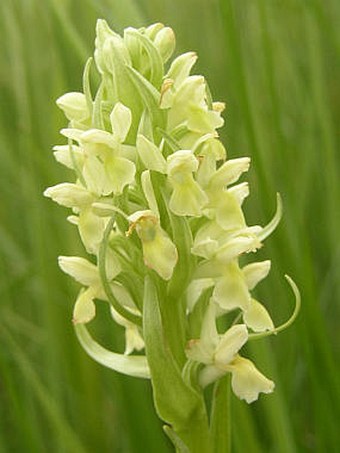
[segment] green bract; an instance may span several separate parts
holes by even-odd
[[[269,314],[263,305],[252,297],[251,291],[270,271],[270,260],[243,265],[239,259],[245,254],[254,253],[276,226],[281,216],[281,203],[278,197],[278,211],[267,227],[247,226],[241,205],[249,192],[247,183],[236,183],[251,163],[248,157],[229,159],[216,131],[224,122],[221,114],[225,105],[212,101],[204,76],[190,75],[197,58],[192,51],[179,56],[165,67],[175,48],[174,32],[160,23],[141,29],[127,28],[122,37],[110,29],[105,21],[98,20],[94,58],[100,81],[94,96],[90,82],[91,58],[85,66],[83,93],[73,92],[61,96],[56,102],[70,122],[61,132],[68,142],[54,148],[56,160],[74,171],[76,181],[47,188],[44,194],[60,204],[72,209],[71,223],[77,226],[86,251],[92,255],[91,261],[78,257],[60,256],[59,267],[83,285],[75,304],[73,319],[78,337],[85,350],[97,361],[119,372],[152,380],[156,408],[161,418],[171,426],[166,432],[176,445],[193,452],[209,452],[216,441],[210,438],[208,417],[203,395],[204,387],[230,373],[232,389],[238,397],[250,403],[258,398],[259,394],[273,392],[274,383],[262,375],[251,361],[240,356],[239,352],[247,341],[277,332]],[[92,338],[85,325],[96,316],[96,299],[109,303],[111,320],[125,327],[126,346],[124,355],[107,351]],[[218,318],[224,318],[226,328],[220,333],[217,327]],[[289,279],[297,299],[299,305],[299,295],[293,282]],[[130,354],[144,349],[146,353]]]

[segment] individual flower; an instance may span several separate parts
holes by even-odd
[[[234,392],[240,399],[243,399],[250,403],[258,399],[259,393],[271,393],[274,389],[274,383],[259,372],[251,361],[240,356],[238,353],[242,347],[248,340],[248,334],[247,327],[243,324],[235,325],[229,328],[223,335],[219,335],[216,326],[216,310],[214,304],[210,302],[203,320],[200,339],[190,341],[187,348],[186,353],[189,359],[199,362],[206,366],[201,370],[199,377],[199,382],[202,387],[206,386],[227,373],[232,373],[231,385]]]
[[[162,228],[161,228],[158,217],[149,210],[142,211],[138,211],[128,217],[131,223],[131,224],[128,234],[131,234],[133,230],[136,230],[142,244],[144,262],[146,266],[156,271],[164,280],[168,280],[171,278],[173,271],[178,259],[178,255],[176,247],[166,233]]]
[[[180,216],[193,216],[197,217],[201,215],[203,206],[207,203],[207,197],[199,185],[194,179],[193,174],[198,168],[198,161],[197,159],[190,150],[179,150],[168,157],[167,161],[168,163],[167,171],[169,180],[173,188],[173,191],[169,203],[169,207],[172,211],[174,213]]]

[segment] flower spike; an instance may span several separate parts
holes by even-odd
[[[282,216],[282,202],[278,194],[276,213],[267,226],[248,225],[242,204],[250,192],[249,183],[238,180],[244,177],[250,166],[250,157],[230,158],[219,137],[218,129],[223,126],[224,102],[215,102],[205,77],[191,73],[198,56],[193,52],[187,52],[171,60],[176,42],[173,30],[159,22],[146,27],[125,29],[122,36],[111,29],[105,20],[97,21],[94,56],[88,59],[83,72],[83,92],[72,91],[58,97],[57,104],[65,115],[67,123],[61,132],[64,142],[54,147],[54,158],[74,173],[73,180],[48,187],[43,195],[71,210],[68,220],[77,230],[89,258],[73,256],[59,256],[59,267],[81,285],[73,308],[73,322],[76,334],[84,350],[97,362],[120,373],[142,378],[151,378],[156,411],[167,426],[166,431],[178,450],[193,453],[207,453],[218,449],[212,435],[222,423],[215,419],[221,411],[225,413],[227,394],[220,396],[229,385],[237,397],[249,403],[274,390],[274,383],[260,372],[252,361],[242,356],[242,348],[250,341],[278,333],[290,326],[298,314],[301,303],[299,290],[291,278],[286,276],[295,296],[295,310],[288,321],[276,328],[264,304],[254,297],[253,290],[270,273],[271,260],[256,261],[253,256],[263,245],[264,240],[275,230]],[[126,350],[116,353],[103,348],[92,336],[101,323],[95,319],[97,304],[107,304],[111,323],[122,327]],[[216,382],[212,403],[213,415],[208,417],[204,394],[206,386]],[[98,84],[92,83],[92,71],[97,71]]]

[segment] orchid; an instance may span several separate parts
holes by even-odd
[[[165,430],[175,445],[193,453],[209,453],[218,441],[209,435],[209,420],[204,395],[207,386],[231,374],[231,387],[237,397],[251,403],[274,390],[274,383],[257,369],[253,362],[241,356],[241,350],[247,342],[274,334],[286,328],[296,317],[300,303],[299,293],[293,281],[287,277],[296,297],[296,307],[291,319],[277,328],[267,310],[251,293],[256,285],[268,275],[271,265],[269,260],[244,264],[243,257],[254,254],[276,227],[281,217],[281,202],[279,196],[277,212],[267,226],[247,225],[242,205],[249,192],[248,183],[238,181],[250,166],[250,157],[229,159],[217,131],[223,124],[224,103],[213,102],[205,78],[190,73],[197,59],[196,53],[189,52],[179,56],[166,66],[175,48],[175,36],[171,28],[158,24],[139,29],[127,28],[122,37],[111,30],[104,20],[97,22],[96,46],[94,60],[100,80],[95,96],[91,82],[92,58],[85,65],[82,92],[69,92],[56,101],[70,123],[60,132],[67,142],[54,147],[54,155],[57,161],[75,172],[75,181],[58,184],[45,190],[44,195],[73,211],[69,221],[77,227],[85,249],[91,258],[60,256],[60,268],[82,285],[74,306],[73,321],[79,341],[90,356],[111,369],[133,376],[151,379],[156,410],[166,425]],[[96,301],[106,302],[111,320],[125,329],[125,352],[111,352],[97,343],[87,327],[96,317]]]

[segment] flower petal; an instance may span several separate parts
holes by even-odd
[[[145,265],[156,271],[164,280],[168,280],[171,278],[174,268],[177,263],[178,257],[177,248],[165,232],[160,226],[158,217],[151,211],[146,210],[144,211],[137,211],[128,217],[131,223],[130,230],[136,229],[138,235],[142,243],[143,251],[143,256]]]
[[[256,369],[255,365],[250,360],[237,356],[231,365],[232,379],[231,383],[233,391],[240,399],[244,399],[247,403],[251,403],[256,400],[257,400],[260,393],[265,393],[267,394],[273,392],[275,386],[274,382],[268,379]]]
[[[113,134],[117,137],[119,142],[122,143],[124,142],[131,126],[132,119],[132,115],[130,109],[123,104],[119,102],[117,102],[114,107],[110,115],[111,126]]]
[[[150,172],[149,170],[145,170],[141,175],[141,182],[144,194],[149,206],[150,210],[156,214],[159,218],[159,212],[156,198],[151,179]]]
[[[214,361],[216,366],[223,369],[226,369],[226,366],[233,360],[235,355],[242,347],[248,339],[248,334],[247,327],[242,324],[233,326],[225,332],[225,333],[221,338],[219,343],[215,351]]]
[[[134,163],[124,158],[113,156],[111,156],[105,160],[105,167],[107,174],[112,186],[113,194],[121,194],[125,186],[133,182],[136,170]]]
[[[269,314],[263,305],[254,299],[252,299],[248,309],[244,312],[243,317],[244,321],[247,325],[249,327],[256,332],[261,332],[274,329],[274,325]]]
[[[92,287],[80,292],[75,304],[73,312],[73,318],[72,320],[74,324],[84,324],[90,322],[95,316],[96,312],[96,308],[93,300],[95,296],[95,292]]]
[[[97,254],[100,244],[102,240],[105,227],[107,220],[103,218],[99,217],[94,214],[90,208],[83,210],[79,215],[79,219],[78,226],[80,235],[83,243],[87,251],[92,254]]]
[[[61,183],[54,186],[47,188],[44,192],[44,196],[48,197],[52,199],[59,204],[71,208],[83,208],[89,205],[94,201],[94,197],[88,190],[81,186],[76,184],[70,183]]]
[[[208,199],[204,191],[200,187],[197,182],[195,182],[193,178],[190,174],[183,183],[178,183],[173,181],[173,191],[169,203],[169,207],[174,214],[181,216],[189,216],[198,217],[202,215],[202,210]]]
[[[248,171],[250,163],[250,158],[246,157],[241,158],[233,159],[227,161],[217,170],[215,174],[212,178],[210,183],[212,187],[224,187],[233,183],[237,181],[243,172]]]
[[[271,264],[270,260],[254,263],[245,266],[242,270],[249,290],[251,290],[262,280],[267,276],[271,268]]]
[[[188,52],[181,55],[174,59],[166,76],[166,78],[172,79],[176,88],[183,83],[185,79],[189,76],[191,70],[197,60],[197,54],[194,52]]]
[[[218,368],[214,365],[206,365],[202,370],[199,375],[199,383],[202,388],[204,388],[213,382],[214,382],[223,376],[227,373],[226,371],[220,368]]]
[[[58,256],[58,263],[61,270],[69,275],[84,286],[89,286],[96,285],[100,283],[100,279],[98,270],[97,266],[96,266],[87,260],[81,257],[73,256]]]
[[[89,112],[87,106],[86,98],[84,94],[79,92],[70,92],[63,95],[57,99],[56,103],[60,109],[64,112],[65,116],[71,121],[73,120],[80,121],[89,117]]]
[[[156,233],[154,241],[143,241],[143,255],[145,264],[156,271],[164,280],[169,280],[173,273],[173,271],[178,259],[178,255],[176,247],[163,230],[159,229]]]
[[[222,309],[228,311],[236,308],[240,308],[243,310],[247,310],[250,303],[250,295],[241,270],[240,270],[236,261],[235,261],[228,264],[223,267],[223,274],[217,281],[213,294],[213,298]]]
[[[246,224],[244,216],[240,205],[237,200],[235,196],[227,190],[220,190],[212,190],[208,191],[209,199],[209,203],[207,206],[208,209],[211,208],[214,210],[216,221],[223,229],[224,231],[240,229],[245,228]]]
[[[73,170],[75,169],[74,162],[70,152],[70,145],[58,145],[53,147],[53,154],[56,160],[63,165]],[[83,164],[84,156],[83,152],[82,152],[81,148],[75,145],[71,145],[72,147],[72,151],[75,161],[76,165],[81,168]]]
[[[128,355],[135,350],[140,351],[145,347],[144,341],[141,335],[137,326],[133,323],[127,320],[120,315],[111,307],[110,308],[111,314],[114,320],[119,324],[125,328],[125,337],[126,343],[125,350],[124,354]]]
[[[149,170],[153,170],[157,171],[161,173],[166,173],[166,167],[167,169],[166,161],[162,154],[161,150],[152,142],[142,135],[139,134],[137,137],[136,147],[137,145],[137,151],[145,167]]]

